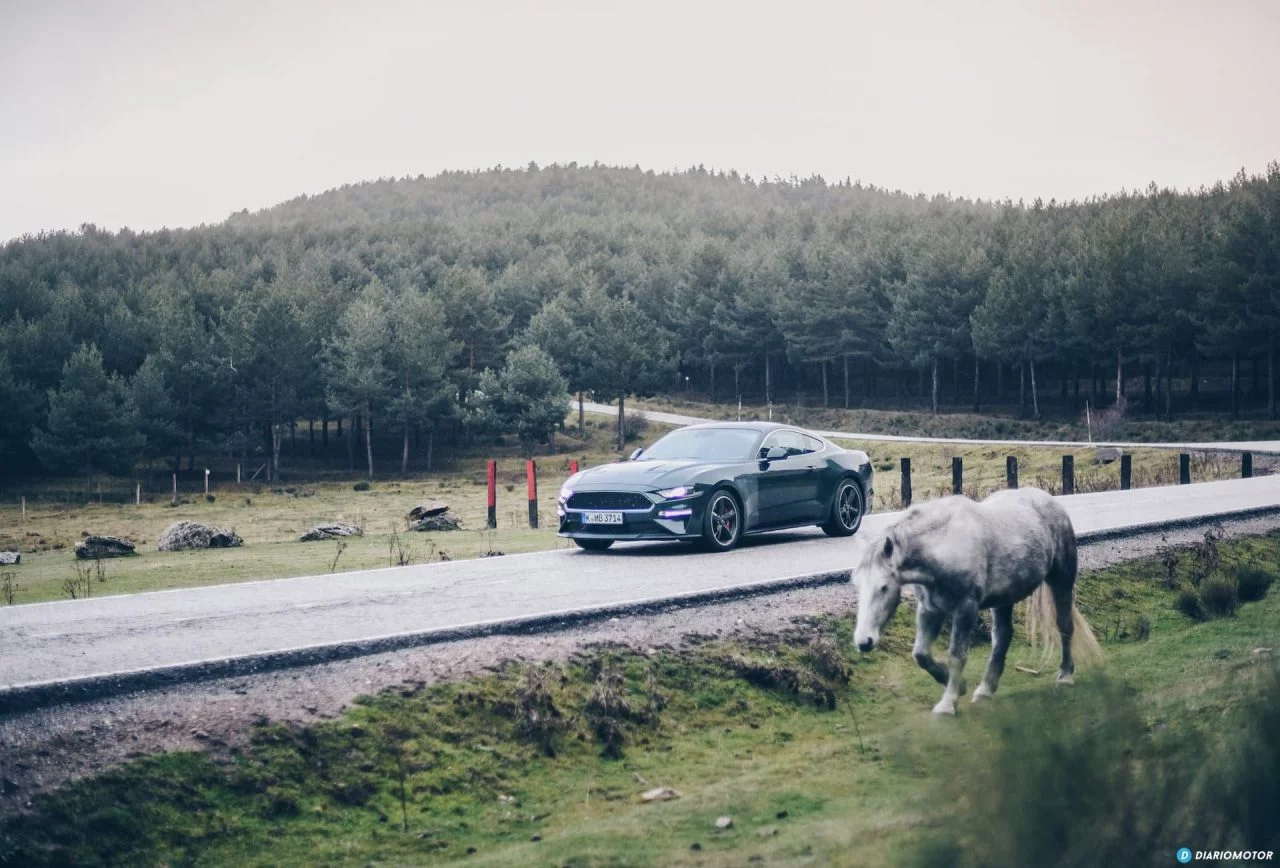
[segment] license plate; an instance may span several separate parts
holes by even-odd
[[[623,522],[623,514],[620,512],[585,512],[583,515],[583,524],[604,524],[621,525]]]

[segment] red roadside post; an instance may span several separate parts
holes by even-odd
[[[496,460],[488,460],[487,465],[488,498],[487,525],[489,529],[496,529]]]
[[[530,529],[538,529],[538,512],[537,491],[536,462],[532,459],[527,460],[527,476],[528,498],[529,519]]]
[[[570,475],[577,474],[579,471],[579,463],[577,459],[572,459],[569,463],[569,469]]]

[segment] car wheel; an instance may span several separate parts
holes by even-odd
[[[848,478],[841,480],[833,496],[828,519],[821,527],[830,536],[841,537],[853,535],[859,529],[865,510],[865,500],[861,488],[855,480]]]
[[[740,502],[729,489],[718,489],[711,494],[705,511],[702,546],[712,551],[726,551],[732,549],[741,538],[743,522],[743,514]]]
[[[604,551],[610,548],[614,541],[606,539],[591,539],[575,538],[574,541],[579,547],[587,551]]]

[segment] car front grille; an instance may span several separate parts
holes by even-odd
[[[653,502],[642,494],[631,492],[579,492],[573,494],[567,502],[567,508],[581,510],[635,510],[648,509],[653,506]]]

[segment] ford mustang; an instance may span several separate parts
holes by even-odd
[[[816,524],[831,536],[848,536],[857,532],[871,500],[873,471],[867,454],[842,448],[810,432],[773,422],[702,423],[672,431],[646,449],[637,449],[627,461],[599,466],[572,475],[560,489],[558,501],[559,535],[590,551],[603,551],[619,540],[692,540],[713,551],[729,551],[746,535]]]

